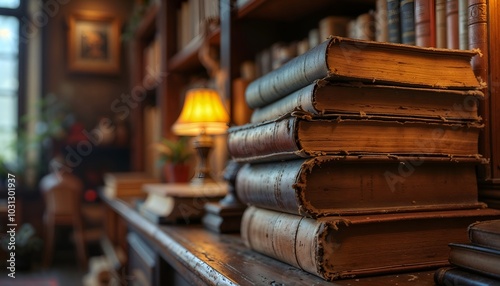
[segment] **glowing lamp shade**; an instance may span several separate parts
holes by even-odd
[[[184,105],[180,115],[176,122],[173,124],[172,129],[175,134],[183,136],[195,136],[204,133],[208,135],[213,135],[224,134],[228,128],[229,116],[216,90],[199,88],[201,89],[192,89],[187,92]]]
[[[217,92],[211,89],[192,89],[187,92],[183,108],[179,117],[172,127],[173,132],[178,135],[185,136],[196,136],[193,142],[194,147],[197,151],[198,157],[198,163],[196,167],[195,174],[191,181],[192,184],[201,185],[215,182],[211,176],[208,161],[208,156],[213,144],[213,140],[211,135],[215,135],[224,134],[228,128],[229,116]]]

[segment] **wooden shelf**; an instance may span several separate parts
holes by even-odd
[[[156,28],[156,19],[160,8],[160,4],[154,3],[147,8],[140,23],[139,24],[134,33],[134,37],[139,40],[146,40],[154,35]]]
[[[192,40],[187,46],[172,57],[168,61],[168,72],[187,72],[199,70],[203,68],[198,58],[198,52],[202,44],[201,38],[198,37]],[[209,38],[210,43],[214,45],[220,45],[220,28],[216,28],[210,35]]]
[[[335,1],[329,0],[321,0],[307,1],[306,5],[303,0],[250,0],[239,8],[237,15],[238,19],[252,19],[276,21],[291,22],[301,18],[315,14],[326,15],[338,14],[339,15],[350,15],[355,16],[361,12],[367,12],[375,7],[375,0],[339,0]]]
[[[434,285],[433,276],[434,271],[428,271],[340,280],[329,283],[311,274],[251,250],[244,245],[239,234],[216,234],[205,229],[200,225],[176,225],[160,226],[153,223],[142,216],[127,203],[118,199],[103,198],[107,205],[112,209],[127,223],[129,230],[137,234],[179,274],[191,285],[323,285],[356,285],[360,286],[393,285],[411,285],[430,286]],[[156,269],[163,273],[166,269]],[[160,262],[159,267],[163,266]]]

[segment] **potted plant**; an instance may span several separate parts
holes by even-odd
[[[181,182],[186,182],[189,180],[190,170],[190,166],[189,162],[193,154],[190,146],[187,137],[181,137],[177,140],[170,140],[166,138],[162,138],[160,142],[155,144],[155,149],[160,153],[159,162],[163,167],[165,179],[168,183]]]

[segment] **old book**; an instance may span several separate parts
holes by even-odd
[[[189,223],[195,221],[200,221],[204,213],[204,206],[206,202],[216,202],[223,198],[227,193],[228,187],[224,181],[220,183],[197,185],[177,183],[169,184],[145,184],[142,189],[147,194],[147,198],[140,208],[141,213],[149,219],[159,224],[174,223]]]
[[[411,45],[415,45],[415,10],[414,6],[415,2],[414,0],[400,0],[400,14],[401,36],[401,43]]]
[[[434,121],[415,121],[402,118],[387,118],[383,117],[366,119],[358,117],[340,116],[325,117],[309,119],[307,113],[304,118],[296,116],[283,117],[273,121],[231,127],[228,131],[228,151],[236,162],[251,162],[293,159],[321,155],[344,154],[382,154],[409,155],[413,154],[428,155],[477,156],[479,125],[472,123],[466,125],[457,123]]]
[[[492,248],[500,251],[500,220],[488,220],[490,221],[478,222],[474,223],[469,226],[468,229],[469,240],[474,244],[480,246]]]
[[[245,164],[238,173],[236,181],[236,191],[239,199],[246,204],[288,213],[312,217],[335,215],[400,212],[446,209],[486,208],[485,204],[477,202],[477,183],[475,169],[478,159],[465,159],[452,161],[446,158],[391,157],[387,156],[320,156],[314,158],[256,164]]]
[[[251,108],[261,107],[314,82],[315,80],[327,77],[330,80],[345,80],[422,87],[459,89],[470,89],[479,88],[480,84],[476,78],[470,66],[470,60],[478,52],[428,48],[415,46],[359,40],[339,37],[333,37],[304,54],[291,60],[279,68],[253,81],[248,87],[245,94],[246,101]]]
[[[448,286],[478,286],[495,285],[499,285],[500,281],[493,278],[456,267],[442,267],[437,270],[434,274],[434,280],[437,285]]]
[[[436,32],[435,21],[435,0],[415,0],[415,41],[416,45],[424,47],[435,47],[436,45],[435,38],[436,40],[435,30]]]
[[[387,7],[387,0],[376,0],[375,23],[375,40],[379,42],[387,42],[388,40],[388,30]]]
[[[468,0],[458,0],[458,21],[459,43],[459,49],[460,49],[464,50],[469,49],[468,36],[468,28],[469,30],[468,23],[469,19],[468,18]]]
[[[401,36],[400,13],[400,4],[399,0],[387,0],[387,4],[388,32],[388,38],[389,42],[396,43],[401,43]]]
[[[446,0],[435,0],[435,13],[436,23],[435,21],[436,29],[436,47],[439,48],[447,48],[447,28],[446,23],[447,25],[446,18]]]
[[[104,195],[111,198],[120,197],[142,197],[145,195],[142,191],[142,185],[147,184],[153,183],[157,183],[160,181],[149,173],[143,172],[120,172],[118,173],[106,173],[103,175],[104,185]]]
[[[449,257],[449,262],[453,265],[478,273],[497,279],[500,279],[500,250],[469,244],[456,242],[458,243],[449,243],[450,250]]]
[[[439,118],[477,121],[481,118],[478,115],[478,101],[485,97],[482,92],[475,90],[461,91],[457,90],[416,88],[385,85],[372,85],[357,83],[333,83],[323,80],[319,80],[272,103],[254,110],[251,116],[251,122],[255,123],[274,119],[299,109],[314,115],[337,114],[389,115],[431,118]]]
[[[346,31],[347,27],[347,23],[352,19],[348,17],[336,16],[331,15],[324,18],[319,21],[319,36],[321,41],[325,40],[330,36],[340,36],[344,37],[348,35]]]
[[[499,217],[500,211],[487,209],[473,210],[455,210],[435,212],[415,212],[411,213],[324,217],[316,219],[252,207],[248,207],[242,218],[241,235],[245,244],[250,248],[328,280],[361,276],[432,268],[448,265],[449,242],[467,242],[466,227],[472,222]]]
[[[458,0],[446,0],[446,5],[447,39],[447,49],[459,49],[459,32],[458,9]]]

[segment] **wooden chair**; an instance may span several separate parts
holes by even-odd
[[[52,173],[41,179],[40,186],[45,202],[44,222],[45,228],[45,242],[43,262],[43,267],[49,267],[52,263],[54,251],[54,244],[56,227],[61,226],[69,226],[73,228],[73,235],[79,266],[86,270],[87,267],[87,260],[86,241],[90,238],[100,237],[100,233],[96,235],[94,230],[94,234],[89,236],[85,228],[82,210],[81,195],[83,191],[83,184],[79,178],[71,174],[67,173],[60,176],[54,173]]]

